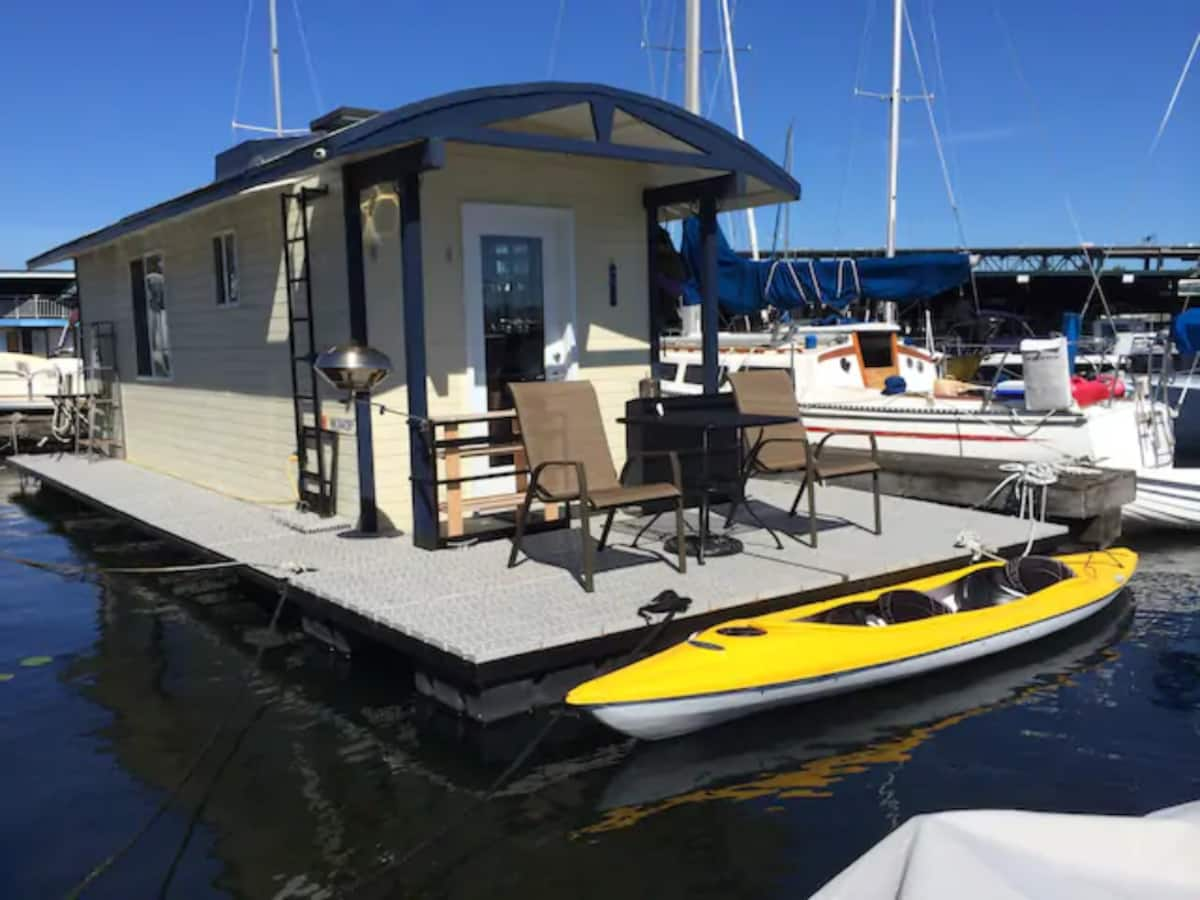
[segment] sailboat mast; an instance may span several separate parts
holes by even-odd
[[[700,101],[701,21],[700,0],[686,0],[685,37],[685,109],[697,115],[701,114]]]
[[[902,22],[904,14],[903,0],[894,0],[893,13],[893,40],[892,77],[890,97],[889,166],[888,179],[888,210],[886,244],[886,257],[895,257],[900,134],[900,110],[902,101],[901,88],[902,54]]]
[[[278,136],[283,136],[283,118],[282,109],[277,21],[276,0],[269,0],[270,49],[271,57],[275,119],[275,131]]]

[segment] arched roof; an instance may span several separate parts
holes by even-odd
[[[735,177],[721,195],[723,208],[744,207],[797,199],[801,186],[778,165],[722,127],[664,101],[630,91],[597,84],[542,82],[463,90],[408,104],[334,131],[263,145],[276,155],[261,160],[247,153],[248,166],[204,187],[129,216],[117,222],[48,251],[29,261],[32,268],[68,259],[130,233],[236,195],[339,160],[354,161],[422,141],[466,143],[638,162],[650,166],[655,188],[724,174]]]

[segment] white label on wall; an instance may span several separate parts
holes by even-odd
[[[323,415],[323,428],[343,434],[351,435],[355,434],[355,419],[351,416],[337,416]]]

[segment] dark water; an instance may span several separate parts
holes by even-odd
[[[386,652],[347,661],[299,637],[294,623],[285,623],[289,641],[253,664],[270,597],[248,593],[222,575],[110,576],[103,588],[0,560],[0,897],[60,897],[135,833],[169,794],[220,723],[227,723],[176,800],[143,838],[87,891],[86,897],[243,897],[422,896],[435,897],[803,897],[907,818],[930,810],[985,806],[1135,814],[1200,797],[1200,547],[1163,538],[1142,542],[1143,564],[1124,603],[1067,633],[1002,657],[900,685],[653,746],[616,739],[587,722],[564,718],[532,760],[493,801],[476,807],[475,800],[543,724],[531,716],[482,733],[417,701],[402,663]],[[46,561],[155,566],[188,560],[180,553],[49,494],[0,501],[0,551]],[[367,887],[356,882],[458,817],[462,824]],[[16,478],[0,471],[0,499],[16,492]]]

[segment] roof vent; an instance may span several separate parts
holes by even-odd
[[[378,114],[378,110],[356,107],[341,106],[315,119],[310,122],[310,130],[315,134],[332,132],[361,122]]]

